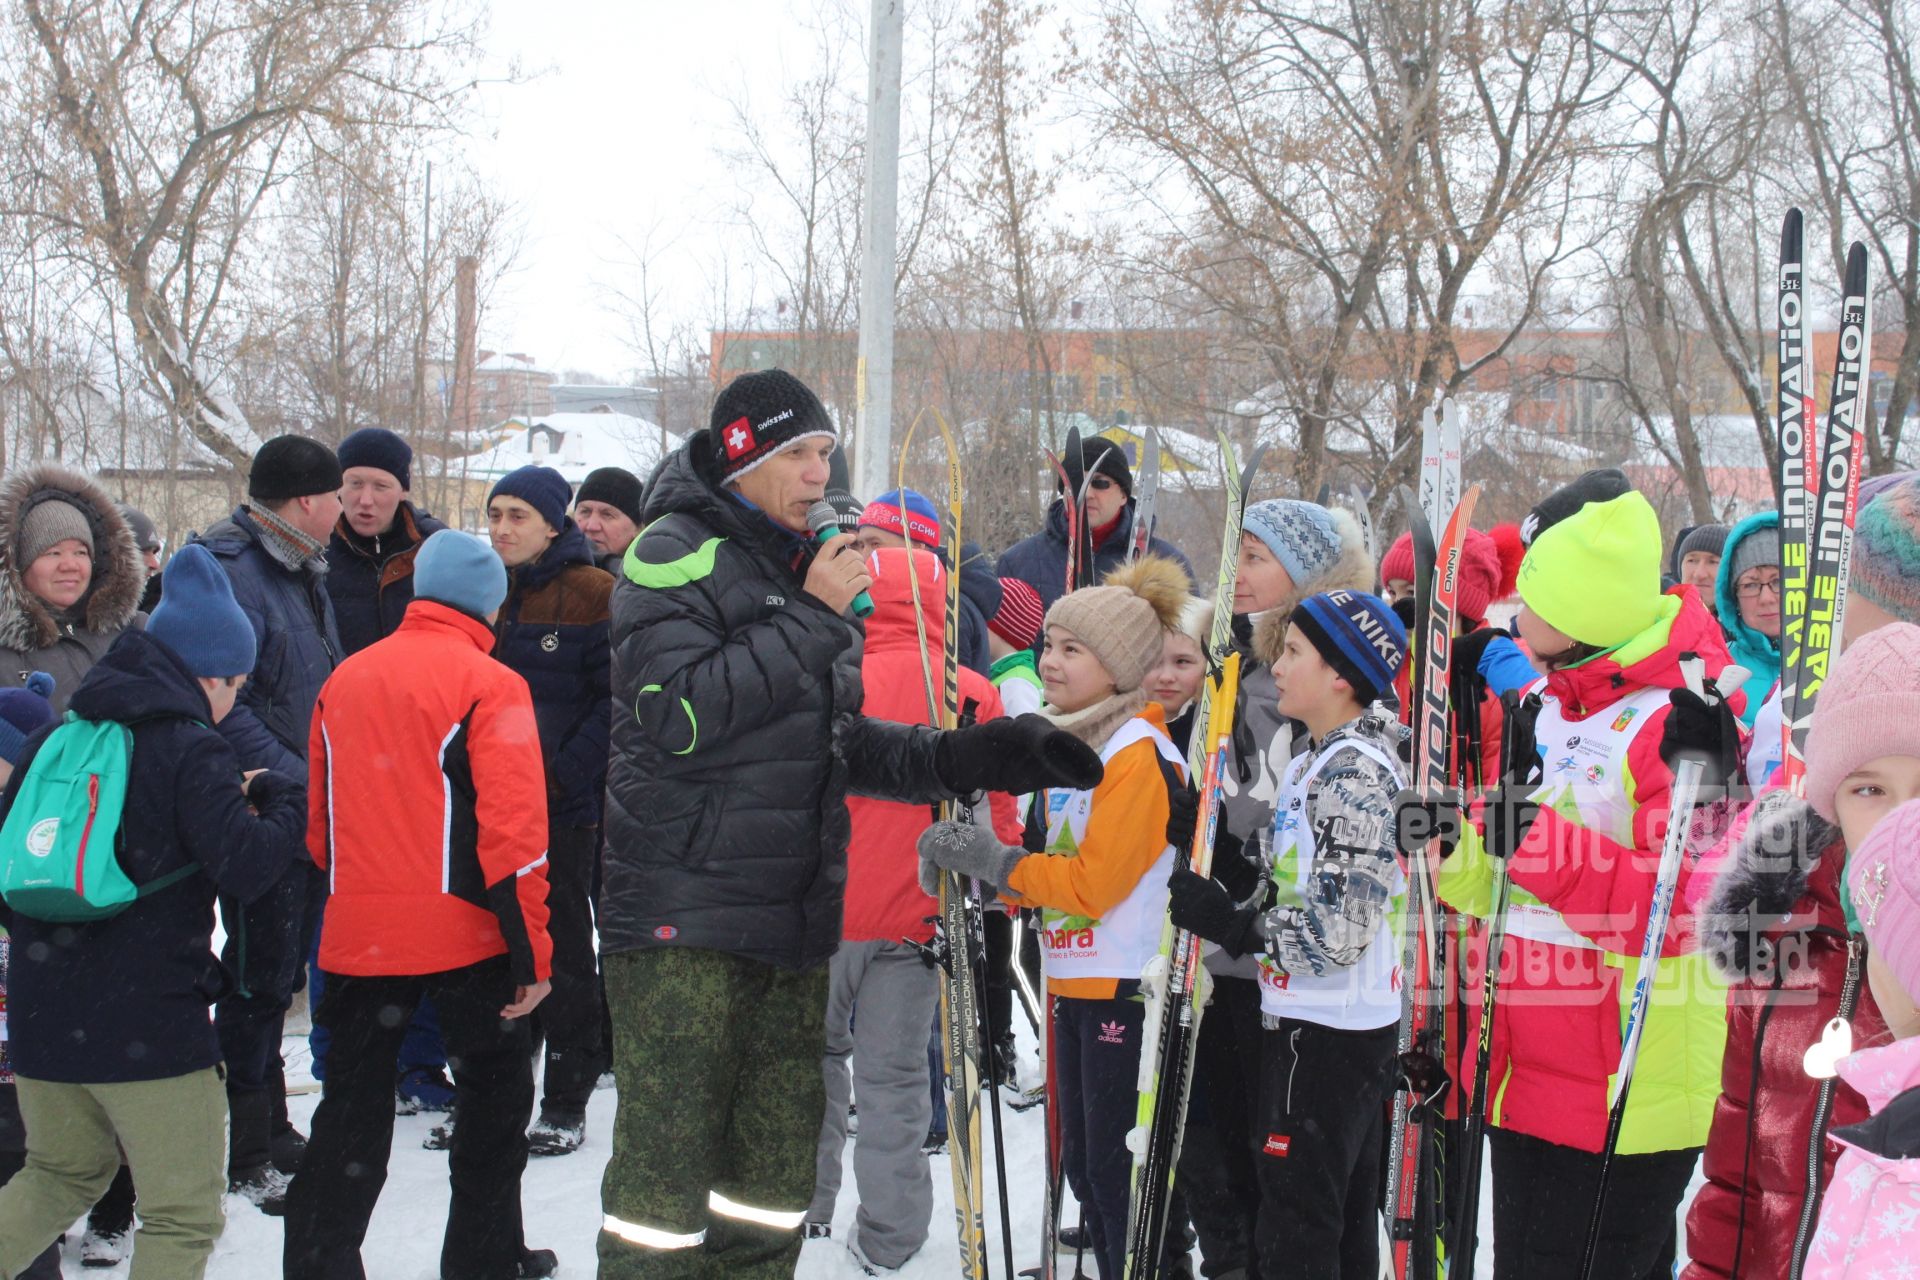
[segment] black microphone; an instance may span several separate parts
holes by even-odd
[[[810,506],[807,516],[807,522],[818,543],[824,545],[842,532],[839,513],[830,502],[821,499]],[[870,594],[863,590],[852,600],[852,608],[857,617],[865,618],[873,612],[874,607]]]

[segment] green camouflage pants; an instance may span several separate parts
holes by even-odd
[[[824,1098],[822,1068],[829,973],[826,965],[797,974],[717,951],[665,947],[604,956],[602,967],[613,1025],[618,1104],[611,1157],[602,1180],[603,1226],[598,1238],[599,1280],[752,1280],[793,1275],[801,1246],[800,1224],[812,1197]]]

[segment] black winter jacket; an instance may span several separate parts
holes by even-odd
[[[331,601],[341,645],[341,657],[348,656],[395,632],[413,598],[412,572],[415,556],[427,537],[447,526],[403,500],[396,509],[395,528],[370,539],[354,533],[343,515],[329,539],[325,588]]]
[[[1049,608],[1065,591],[1065,575],[1068,545],[1066,511],[1063,500],[1056,498],[1049,507],[1045,528],[1013,545],[1001,554],[998,561],[999,576],[1023,579],[1039,593],[1044,607]],[[1096,582],[1124,562],[1129,549],[1136,509],[1132,500],[1127,501],[1116,528],[1094,554]],[[1148,551],[1175,559],[1193,580],[1192,565],[1180,550],[1156,536],[1149,543]]]
[[[610,694],[609,612],[613,578],[594,565],[592,547],[570,517],[557,537],[537,560],[509,571],[509,592],[497,618],[494,657],[526,680],[533,698],[547,771],[549,822],[554,826],[594,826],[600,822],[600,798],[606,781],[611,713]]]
[[[85,719],[126,722],[133,728],[133,753],[124,813],[116,847],[121,867],[135,884],[145,884],[193,862],[204,872],[161,889],[108,919],[82,923],[42,923],[0,907],[13,941],[7,998],[11,1053],[17,1073],[33,1079],[70,1083],[109,1083],[162,1079],[213,1066],[221,1057],[209,1010],[231,982],[211,948],[216,890],[247,902],[261,896],[293,865],[305,863],[306,792],[303,779],[262,773],[243,796],[240,763],[232,747],[210,727],[211,710],[202,689],[171,649],[141,631],[124,632],[73,693],[69,710]],[[9,809],[51,725],[33,738],[0,803],[0,816]]]
[[[840,943],[849,822],[845,801],[848,790],[915,803],[951,797],[934,773],[935,731],[861,716],[860,631],[801,589],[813,543],[783,529],[716,483],[710,436],[701,430],[668,459],[648,495],[645,531],[631,549],[613,599],[614,721],[599,931],[607,954],[654,946],[689,946],[723,951],[791,970],[826,964]]]

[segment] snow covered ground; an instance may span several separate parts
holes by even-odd
[[[369,1280],[438,1280],[437,1262],[447,1202],[446,1155],[419,1146],[438,1116],[397,1116],[388,1180],[370,1227],[363,1255]],[[591,1280],[595,1273],[595,1240],[600,1219],[599,1180],[609,1149],[615,1097],[610,1089],[594,1094],[588,1117],[588,1145],[575,1155],[530,1161],[522,1191],[529,1245],[556,1250],[560,1259],[559,1280]],[[1044,1112],[1038,1107],[1022,1115],[1003,1107],[1016,1270],[1037,1263],[1044,1170]],[[267,1280],[280,1274],[281,1224],[243,1202],[228,1198],[228,1224],[207,1272],[209,1280]],[[935,1214],[928,1244],[896,1274],[903,1280],[950,1280],[960,1272],[949,1161],[944,1155],[934,1159]],[[832,1238],[807,1243],[796,1273],[800,1280],[846,1280],[863,1275],[844,1245],[857,1204],[850,1144]],[[990,1274],[1001,1278],[1004,1268],[994,1175],[991,1119],[983,1114]],[[84,1270],[78,1260],[78,1234],[72,1236],[63,1272],[71,1280],[106,1280],[127,1275],[126,1264],[111,1270]],[[1476,1269],[1478,1277],[1492,1277],[1490,1184],[1482,1197],[1482,1249]],[[318,1095],[304,1094],[290,1100],[296,1123],[304,1130]],[[289,1079],[298,1078],[305,1043],[288,1039]],[[1071,1257],[1062,1259],[1061,1276],[1071,1276]],[[1075,1218],[1069,1191],[1064,1222]],[[1033,1067],[1029,1043],[1023,1068]],[[1085,1274],[1095,1275],[1091,1258]]]

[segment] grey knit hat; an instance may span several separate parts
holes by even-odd
[[[1696,526],[1689,530],[1677,548],[1674,557],[1676,566],[1681,564],[1690,553],[1704,552],[1720,558],[1724,553],[1724,548],[1730,529],[1724,524],[1709,523]]]
[[[20,523],[16,560],[16,565],[23,569],[56,544],[67,539],[77,539],[86,545],[90,553],[95,550],[92,527],[87,513],[74,502],[63,496],[53,496],[41,500],[30,509]]]
[[[1760,566],[1778,566],[1782,563],[1778,530],[1774,526],[1754,530],[1741,538],[1734,550],[1726,581],[1737,584],[1744,572]]]

